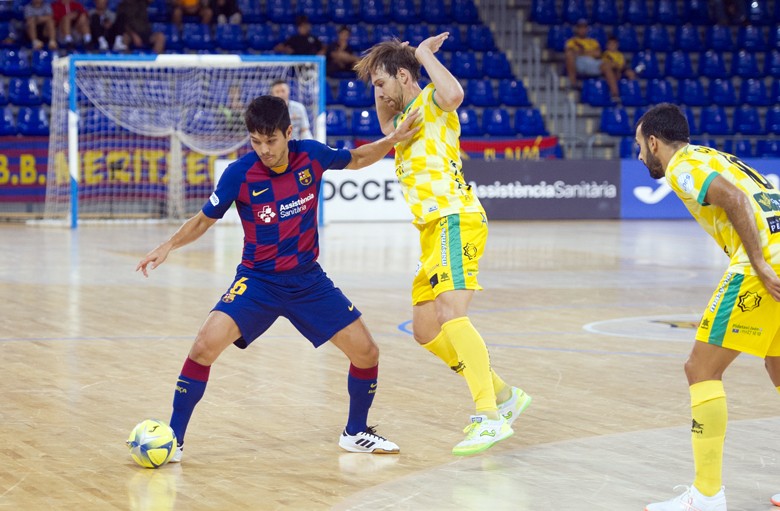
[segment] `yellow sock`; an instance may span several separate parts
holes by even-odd
[[[495,392],[490,368],[489,355],[483,339],[471,323],[468,317],[462,317],[448,321],[442,325],[442,330],[450,342],[462,366],[462,373],[466,380],[475,403],[477,412],[492,411],[497,411]]]
[[[463,375],[462,369],[462,365],[459,360],[457,354],[445,332],[442,329],[433,340],[422,345],[426,349],[435,355],[454,371],[458,374]],[[491,367],[491,376],[495,395],[500,395],[508,386],[495,372]]]
[[[721,489],[722,479],[722,459],[727,423],[727,403],[722,381],[718,380],[709,380],[690,385],[692,416],[692,442],[695,470],[694,486],[705,496],[713,496]]]
[[[775,388],[777,389],[776,390],[780,393],[780,386],[779,386]]]

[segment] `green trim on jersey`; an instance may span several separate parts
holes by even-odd
[[[460,219],[460,215],[449,215],[447,218],[447,235],[449,243],[448,250],[454,289],[465,289],[465,278],[462,258],[460,253],[462,244],[461,240]]]
[[[697,202],[702,205],[708,204],[705,201],[707,191],[711,183],[719,174],[718,172],[712,172],[705,180],[702,185],[700,193],[697,198]]]
[[[728,284],[728,287],[718,307],[718,310],[713,321],[712,330],[707,343],[722,346],[722,345],[729,321],[741,287],[744,278],[743,274],[731,273],[731,279]]]

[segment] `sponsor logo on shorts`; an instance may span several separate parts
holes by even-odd
[[[440,276],[440,280],[441,282],[445,282],[450,280],[450,277],[448,273],[444,272],[442,272]]]
[[[705,318],[701,319],[700,328],[705,330],[709,328],[709,319]]]
[[[463,250],[464,256],[471,260],[477,255],[477,249],[475,245],[471,243],[467,243],[464,247],[463,245]]]
[[[724,278],[709,308],[710,312],[715,312],[724,292],[727,288],[734,274],[728,273]]]
[[[749,312],[754,310],[760,306],[761,296],[757,293],[750,291],[748,291],[743,294],[739,296],[738,307],[744,312]]]
[[[354,305],[352,304],[351,303],[348,307],[348,309],[350,312],[354,310]]]
[[[436,284],[437,286],[439,282],[439,279],[438,274],[434,274],[430,279],[429,281],[432,288],[435,288]]]
[[[440,246],[441,266],[448,266],[447,255],[447,233],[446,229],[442,229],[440,236]]]

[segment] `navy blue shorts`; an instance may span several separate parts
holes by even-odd
[[[233,343],[243,349],[268,329],[278,317],[286,317],[316,348],[326,342],[341,330],[359,318],[361,313],[334,284],[318,264],[314,263],[311,267],[302,271],[273,273],[255,271],[240,265],[233,284],[213,309],[229,315],[237,324],[242,336]]]

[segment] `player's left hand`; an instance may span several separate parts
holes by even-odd
[[[431,53],[436,53],[441,47],[443,43],[449,36],[449,32],[444,32],[434,36],[430,37],[422,41],[418,46],[416,52],[422,49],[423,50],[427,49],[431,51]]]
[[[771,265],[770,265],[764,261],[763,262],[753,267],[767,290],[775,301],[780,301],[780,277],[775,272]]]
[[[416,109],[409,112],[401,124],[397,126],[390,136],[390,138],[394,140],[394,143],[406,140],[411,138],[420,130],[420,126],[415,126],[420,114],[419,109]]]

